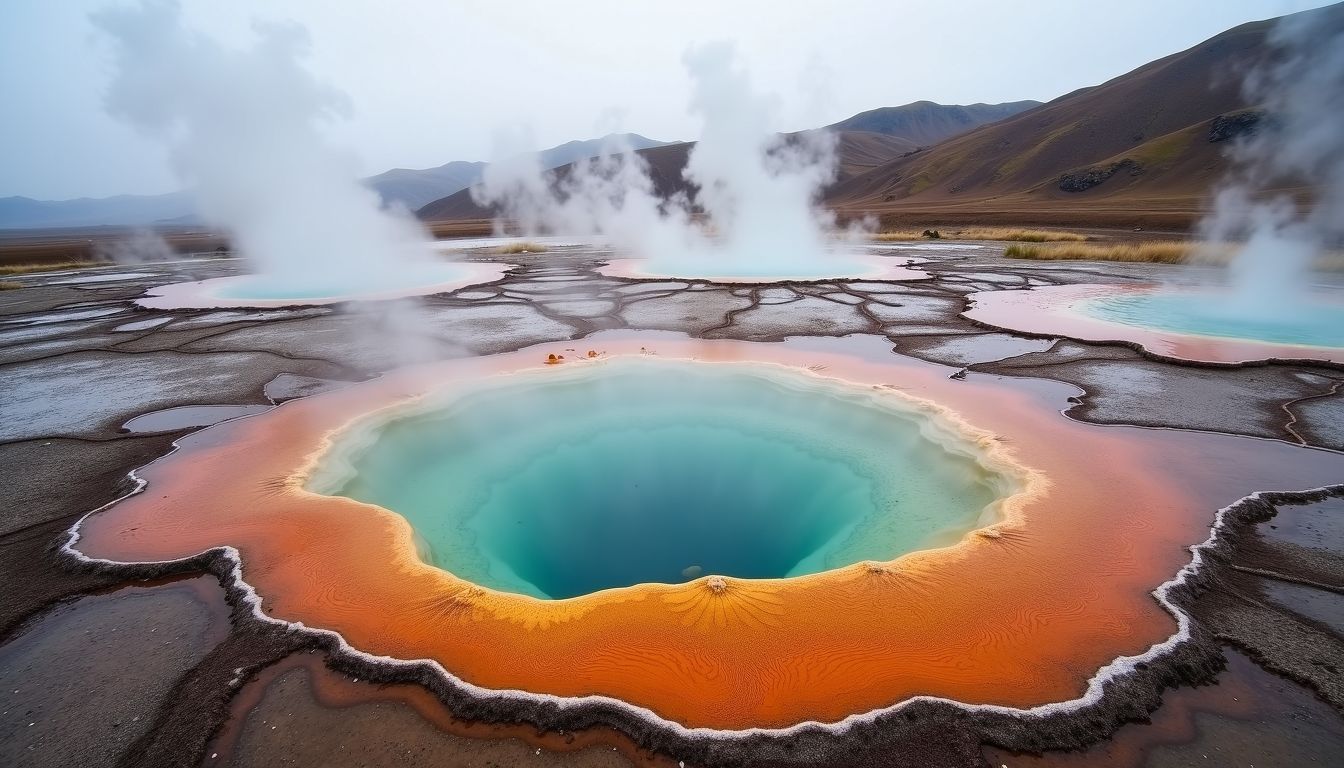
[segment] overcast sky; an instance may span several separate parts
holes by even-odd
[[[367,174],[393,167],[430,167],[455,159],[489,159],[495,131],[530,126],[538,148],[624,129],[662,140],[694,139],[698,125],[686,112],[688,88],[680,57],[688,45],[715,40],[733,40],[758,86],[781,97],[780,131],[825,125],[863,110],[924,99],[956,104],[1053,98],[1122,74],[1153,59],[1184,49],[1237,24],[1328,4],[1314,0],[1129,0],[1112,4],[1074,0],[834,0],[828,3],[681,0],[677,2],[374,0],[182,0],[188,24],[234,45],[249,44],[253,20],[291,20],[308,28],[312,49],[307,63],[313,72],[348,95],[355,113],[327,129],[333,141],[356,152]],[[102,95],[110,76],[109,46],[95,34],[88,12],[132,0],[2,0],[0,12],[0,194],[50,199],[177,190],[162,147],[103,114]]]

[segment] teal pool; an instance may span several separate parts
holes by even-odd
[[[413,267],[404,266],[373,274],[347,275],[336,272],[330,275],[315,271],[292,276],[280,274],[255,274],[222,281],[210,294],[221,299],[275,302],[287,300],[307,300],[366,297],[381,294],[404,292],[433,286],[462,279],[468,273],[461,266],[450,264],[426,264]]]
[[[1344,347],[1344,305],[1306,298],[1286,311],[1264,312],[1236,301],[1229,294],[1157,291],[1128,293],[1091,299],[1080,303],[1076,309],[1087,316],[1126,325],[1182,333],[1260,341],[1281,344],[1327,347]]]
[[[493,589],[555,599],[641,583],[676,583],[711,574],[750,578],[791,577],[949,544],[988,519],[1013,484],[984,463],[978,449],[942,420],[896,396],[774,366],[626,357],[495,377],[469,389],[360,424],[339,437],[311,479],[309,488],[383,506],[404,516],[419,534],[422,558],[463,578]]]

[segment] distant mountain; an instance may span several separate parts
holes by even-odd
[[[686,187],[681,173],[687,162],[689,151],[694,143],[678,142],[636,150],[647,164],[655,193],[663,197],[668,197]],[[426,205],[416,212],[417,217],[428,222],[439,222],[490,219],[494,217],[494,209],[478,205],[473,198],[470,189],[464,189]],[[569,173],[574,164],[570,163],[552,169],[560,178]]]
[[[105,198],[84,198],[60,201],[45,201],[22,197],[0,198],[0,229],[25,229],[79,227],[110,224],[128,226],[144,226],[167,220],[179,219],[191,215],[193,208],[190,196],[185,193],[178,192],[159,195],[122,195]]]
[[[160,224],[189,224],[195,222],[195,212],[191,197],[185,191],[151,196],[125,195],[103,198],[86,198],[58,201],[45,201],[22,197],[0,198],[0,229],[66,228],[96,226],[146,226]],[[364,180],[379,193],[385,205],[400,204],[412,212],[432,201],[462,190],[479,181],[487,162],[454,161],[438,167],[426,169],[393,169]],[[597,155],[604,142],[620,139],[637,149],[655,148],[666,144],[635,134],[617,134],[597,139],[569,142],[539,152],[543,168],[553,168]]]
[[[1227,169],[1226,148],[1238,132],[1252,130],[1262,114],[1246,100],[1241,87],[1242,78],[1274,53],[1266,38],[1278,20],[1244,24],[1181,52],[1159,59],[1102,84],[1072,92],[1046,104],[946,140],[917,153],[901,157],[833,186],[825,202],[842,213],[879,214],[891,222],[927,223],[973,221],[1089,225],[1188,226],[1208,206],[1209,190]],[[1343,4],[1304,13],[1315,14],[1314,24],[1344,28]]]
[[[398,203],[413,211],[430,201],[467,187],[479,181],[482,173],[487,164],[483,162],[453,161],[444,165],[428,169],[393,169],[369,178],[364,181],[379,193],[385,205]]]
[[[1038,102],[1026,101],[992,105],[947,106],[926,102],[869,111],[827,127],[838,134],[838,179],[842,180],[864,173],[937,140],[1035,106]],[[666,144],[651,142],[646,149],[632,142],[648,163],[657,190],[664,195],[685,191],[693,195],[682,175],[693,142]],[[465,188],[421,208],[416,214],[425,221],[447,221],[490,218],[494,212],[477,205],[471,198],[470,190]],[[558,153],[545,166],[562,171],[570,163],[596,155],[601,146],[599,141],[575,142],[555,148],[555,152],[575,144],[582,148],[566,163],[553,162],[562,159]]]
[[[454,161],[439,167],[421,170],[394,169],[370,178],[365,181],[379,192],[385,204],[400,203],[409,210],[414,211],[433,201],[467,188],[481,180],[487,162]],[[569,142],[538,152],[543,168],[550,169],[598,155],[606,142],[620,140],[637,150],[662,146],[667,143],[650,139],[637,134],[628,133],[610,135],[596,139]]]
[[[539,154],[542,167],[546,169],[555,168],[600,155],[604,147],[619,141],[635,150],[641,150],[664,146],[674,142],[663,142],[650,139],[637,134],[625,133],[623,134],[612,134],[601,138],[582,141],[571,141],[540,152]]]
[[[901,106],[880,108],[860,113],[827,127],[837,131],[862,131],[897,137],[921,146],[928,146],[986,124],[996,122],[1041,105],[1041,102],[1027,100],[997,104],[943,105],[928,101],[919,101]]]

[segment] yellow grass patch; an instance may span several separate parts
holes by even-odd
[[[1159,241],[1128,244],[1070,244],[1039,246],[1013,244],[1004,251],[1007,258],[1042,260],[1086,260],[1175,264],[1185,262],[1195,250],[1195,246],[1189,243],[1169,241]]]
[[[967,240],[989,240],[1031,242],[1082,242],[1088,240],[1086,236],[1078,233],[1063,231],[1014,228],[973,228],[943,233],[944,238]]]
[[[106,262],[92,261],[70,261],[55,263],[38,263],[7,265],[0,265],[0,275],[13,275],[86,268],[100,266],[106,266]]]
[[[1242,246],[1238,244],[1165,241],[1151,241],[1127,244],[1107,244],[1011,245],[1004,251],[1007,258],[1039,260],[1085,260],[1174,264],[1189,263],[1217,266],[1226,266],[1236,257]],[[1323,271],[1344,271],[1344,252],[1335,250],[1319,254],[1312,268]]]
[[[0,281],[0,291],[13,290],[24,287],[21,283],[10,281]]]
[[[999,227],[979,227],[967,229],[949,229],[937,230],[940,240],[986,240],[1032,242],[1080,242],[1088,240],[1085,235],[1063,231]],[[871,237],[877,241],[910,241],[928,239],[923,234],[924,230],[900,230],[879,233]]]

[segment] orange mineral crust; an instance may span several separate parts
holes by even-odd
[[[1204,362],[1229,363],[1274,359],[1287,360],[1319,360],[1344,363],[1344,349],[1286,344],[1236,338],[1193,334],[1108,321],[1081,313],[1076,307],[1081,303],[1110,296],[1158,291],[1155,285],[1114,285],[1074,284],[1041,287],[1025,290],[992,291],[971,294],[972,306],[963,316],[993,327],[1040,335],[1063,336],[1090,341],[1124,341],[1139,345],[1151,353],[1165,357]]]
[[[184,440],[180,450],[142,470],[146,490],[84,520],[76,548],[91,557],[123,561],[168,561],[230,544],[241,552],[242,576],[260,594],[266,615],[339,632],[354,648],[379,656],[435,660],[454,675],[479,686],[573,697],[598,693],[625,701],[682,724],[720,729],[787,726],[806,721],[831,722],[920,695],[1022,707],[1078,698],[1099,667],[1122,655],[1138,654],[1173,634],[1177,623],[1149,593],[1191,559],[1186,546],[1206,539],[1216,510],[1254,491],[1316,488],[1344,477],[1344,455],[1268,441],[1179,431],[1085,425],[1060,415],[1072,388],[1055,382],[976,376],[951,381],[948,368],[897,357],[870,339],[806,340],[776,344],[628,337],[602,340],[597,360],[559,344],[402,371],[340,391],[288,403],[264,415],[222,424]],[[1001,519],[947,547],[787,580],[700,579],[682,585],[638,585],[553,602],[483,589],[418,560],[413,532],[404,519],[379,507],[305,491],[304,479],[335,432],[369,413],[496,374],[542,367],[550,354],[567,357],[559,366],[601,366],[605,357],[640,353],[642,343],[650,354],[703,361],[754,361],[927,401],[978,438],[987,452],[1022,469],[1026,489],[1003,504]]]

